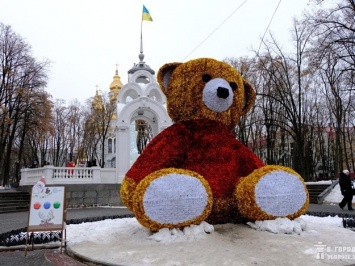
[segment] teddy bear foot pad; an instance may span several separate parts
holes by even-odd
[[[209,200],[210,190],[209,186],[200,181],[202,179],[185,173],[178,173],[159,173],[158,176],[147,182],[141,182],[141,186],[138,190],[144,189],[143,197],[139,199],[140,203],[138,205],[140,209],[138,213],[142,213],[142,219],[151,220],[147,223],[153,223],[170,227],[185,225],[202,222],[205,216],[207,216],[210,212]],[[136,219],[140,220],[139,214]]]
[[[285,217],[294,213],[300,210],[306,202],[307,198],[307,195],[302,182],[300,181],[298,177],[288,172],[282,171],[272,171],[266,175],[260,180],[255,189],[256,200],[260,208],[267,213],[274,216],[279,217]]]

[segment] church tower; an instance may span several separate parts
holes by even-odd
[[[117,97],[119,93],[119,92],[123,86],[122,82],[121,81],[120,77],[118,73],[118,66],[116,63],[116,69],[115,74],[113,78],[113,80],[110,85],[110,92],[111,100],[113,101],[117,101]]]
[[[117,122],[117,110],[116,113],[112,115],[111,122],[111,124],[108,136],[106,141],[107,149],[105,149],[105,167],[110,168],[115,168],[116,166],[116,137],[115,126]],[[123,86],[121,79],[118,73],[118,65],[116,65],[116,69],[115,74],[109,88],[110,90],[109,94],[110,96],[110,100],[116,103],[118,95]]]

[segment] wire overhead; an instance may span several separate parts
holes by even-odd
[[[258,51],[257,52],[258,55],[261,48],[261,46],[263,42],[265,36],[269,28],[276,13],[278,9],[281,2],[281,0],[277,3],[279,4],[277,5],[275,10],[272,16],[266,29],[261,40]]]
[[[222,26],[229,18],[233,16],[235,12],[239,10],[248,0],[245,0],[242,4],[237,7],[228,17],[213,30],[209,35],[194,48],[182,61],[182,62],[187,58],[203,44],[206,40]]]
[[[228,19],[234,15],[234,13],[238,11],[248,0],[246,0],[241,4],[221,23],[203,40],[182,60],[182,62],[184,61],[195,51],[208,39],[225,23]],[[280,0],[277,5],[270,20],[266,29],[261,40],[257,54],[259,54],[259,52],[265,36],[268,30],[277,11],[282,0]]]

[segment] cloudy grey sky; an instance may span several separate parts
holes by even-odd
[[[284,46],[288,45],[291,38],[289,30],[292,26],[292,18],[301,14],[303,9],[308,8],[310,0],[239,0],[131,0],[0,0],[0,22],[12,26],[13,31],[20,35],[32,46],[33,56],[39,60],[48,59],[52,62],[47,90],[56,99],[63,99],[69,102],[74,98],[82,102],[95,94],[96,86],[102,91],[108,91],[117,65],[123,83],[127,83],[127,72],[139,59],[142,6],[144,4],[153,18],[153,22],[143,21],[143,47],[146,63],[157,72],[160,66],[169,62],[183,62],[200,57],[211,57],[221,60],[227,57],[238,57],[251,55],[251,49],[258,50],[261,39],[279,3],[279,6],[269,28],[276,38]]]

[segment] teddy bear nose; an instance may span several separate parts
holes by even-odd
[[[229,95],[229,90],[226,88],[222,87],[218,87],[217,90],[217,96],[220,98],[226,99]]]

